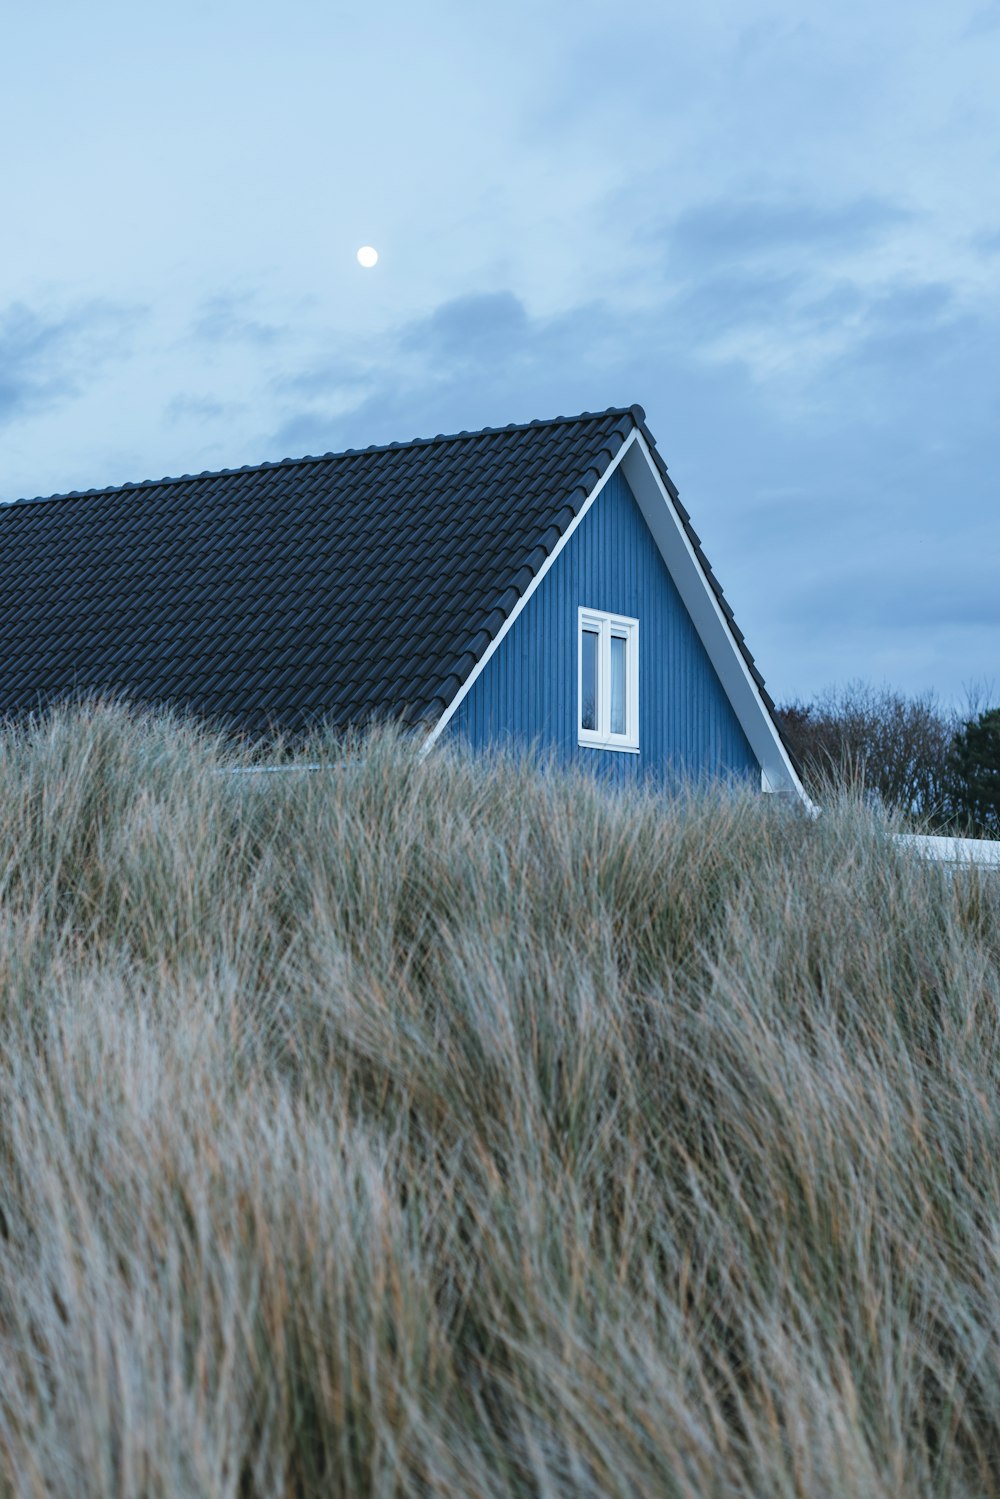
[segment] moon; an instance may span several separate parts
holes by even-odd
[[[369,245],[364,245],[357,250],[356,255],[357,260],[360,266],[367,269],[374,267],[377,263],[379,258],[377,250],[373,247]]]

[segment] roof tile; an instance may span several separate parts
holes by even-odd
[[[495,635],[628,435],[638,424],[670,495],[677,496],[641,411],[637,406],[506,427],[81,492],[0,506],[0,714],[18,714],[67,696],[113,689],[213,716],[222,702],[235,726],[257,732],[274,726],[293,733],[322,717],[340,726],[405,709],[408,721],[434,720],[453,696],[476,656]],[[712,585],[722,598],[685,511],[678,510]],[[753,670],[752,660],[739,634],[736,642]]]

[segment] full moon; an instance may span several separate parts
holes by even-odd
[[[359,264],[365,268],[371,268],[375,266],[379,258],[377,250],[373,246],[365,245],[358,249],[356,253],[356,257]]]

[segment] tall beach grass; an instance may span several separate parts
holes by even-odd
[[[1000,1495],[1000,875],[928,866],[894,846],[888,825],[847,800],[813,823],[779,800],[723,791],[612,796],[590,780],[511,760],[417,753],[394,733],[309,748],[330,769],[283,775],[222,774],[242,751],[178,721],[97,706],[0,732],[0,1496],[153,1496],[867,1496]]]

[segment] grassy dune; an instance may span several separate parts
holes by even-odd
[[[23,1496],[692,1496],[1000,1495],[1000,877],[929,867],[896,850],[869,815],[847,803],[813,823],[761,798],[689,793],[670,801],[606,796],[586,780],[441,754],[422,763],[392,734],[358,746],[314,745],[339,768],[307,776],[225,776],[226,746],[179,724],[96,708],[0,735],[0,1494]]]

